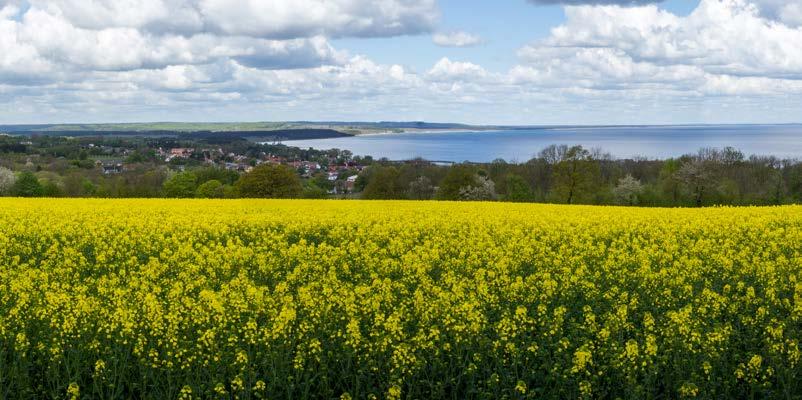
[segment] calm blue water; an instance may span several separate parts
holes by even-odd
[[[695,152],[702,147],[720,147],[733,146],[746,154],[771,155],[786,158],[802,158],[802,125],[706,125],[702,126],[593,127],[571,128],[551,128],[498,131],[377,134],[343,138],[289,141],[284,144],[305,148],[328,149],[332,148],[347,149],[358,155],[370,155],[376,158],[386,157],[392,160],[402,160],[420,157],[429,160],[459,162],[463,161],[488,162],[498,158],[521,162],[528,160],[549,144],[581,145],[587,148],[599,147],[618,158],[628,158],[636,156],[651,158],[667,158]]]

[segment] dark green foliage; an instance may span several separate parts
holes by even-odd
[[[250,172],[243,175],[237,183],[241,196],[248,198],[295,198],[300,197],[303,191],[300,179],[294,170],[286,166],[280,165],[263,164],[256,167]]]
[[[464,188],[469,188],[477,185],[476,179],[477,173],[477,167],[467,164],[458,164],[451,167],[445,177],[440,183],[436,198],[442,200],[460,200],[460,190]]]
[[[302,196],[303,198],[312,199],[323,199],[328,197],[328,194],[326,190],[318,186],[313,182],[310,181],[307,185],[304,186]]]
[[[198,184],[202,184],[208,181],[216,180],[223,184],[233,185],[239,178],[241,176],[238,172],[217,167],[206,167],[195,169],[192,172],[196,175]]]
[[[200,198],[224,198],[224,185],[219,181],[214,179],[205,182],[198,186],[195,197]]]
[[[21,197],[36,197],[44,195],[44,189],[34,173],[26,171],[19,174],[12,188],[13,195]]]
[[[406,189],[400,181],[400,175],[398,169],[392,167],[374,166],[375,169],[370,176],[369,181],[362,194],[362,199],[401,199],[406,196],[405,189]]]
[[[531,201],[533,197],[531,189],[524,179],[518,175],[511,174],[506,176],[505,185],[506,193],[505,200],[513,202],[524,202]]]
[[[136,150],[129,155],[126,159],[126,163],[137,163],[152,162],[156,161],[157,156],[155,151],[151,149],[142,149],[140,150]]]
[[[292,168],[299,183],[290,192],[264,195],[315,198],[348,197],[386,199],[492,200],[584,204],[609,204],[676,207],[727,205],[776,205],[802,202],[802,162],[767,156],[746,156],[735,148],[702,149],[698,152],[667,160],[613,159],[601,151],[563,145],[548,146],[532,159],[521,163],[497,159],[490,163],[444,166],[418,159],[400,162],[356,156],[345,150],[301,149],[279,144],[261,144],[246,140],[227,140],[212,144],[206,140],[189,137],[86,137],[68,138],[44,135],[25,138],[0,136],[0,166],[18,175],[22,171],[34,172],[39,179],[35,184],[29,177],[12,190],[13,178],[0,189],[2,195],[92,197],[196,197],[198,186],[214,179],[223,185],[215,188],[214,197],[240,197],[238,181],[245,167],[269,160],[287,164],[301,160],[319,164],[323,169]],[[165,161],[165,151],[176,148],[194,149],[189,157],[170,157],[170,162]],[[330,180],[326,171],[329,165],[340,167],[337,180]],[[178,168],[196,176],[194,186],[186,175],[174,177]],[[627,175],[640,183],[641,187],[620,184]],[[121,166],[105,172],[97,162]],[[246,178],[246,196],[263,197],[249,189]],[[347,183],[345,178],[358,173],[355,183]],[[167,183],[168,176],[180,180]]]
[[[45,180],[41,182],[42,190],[42,195],[45,197],[63,197],[64,193],[61,187],[55,182],[51,180]]]
[[[229,185],[224,185],[222,189],[223,193],[223,198],[230,199],[239,198],[240,194],[239,190],[237,186]]]
[[[163,194],[165,197],[184,198],[195,197],[197,177],[192,172],[183,172],[174,175],[164,182],[163,189]]]

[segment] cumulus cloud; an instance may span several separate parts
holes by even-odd
[[[435,80],[442,81],[465,80],[473,81],[481,79],[488,75],[485,69],[478,65],[468,62],[451,61],[449,58],[442,58],[428,71],[427,76]]]
[[[796,16],[799,1],[751,0],[702,0],[690,15],[675,15],[656,4],[639,5],[631,2],[564,2],[566,20],[546,36],[518,49],[518,64],[502,71],[461,59],[440,58],[430,68],[419,71],[395,63],[382,64],[333,46],[331,38],[431,33],[437,17],[435,0],[241,1],[235,6],[223,0],[19,0],[0,4],[0,63],[0,119],[16,122],[165,119],[164,112],[177,119],[375,119],[453,120],[480,123],[624,123],[693,121],[734,122],[733,118],[756,115],[775,122],[797,119],[802,112],[802,29]],[[464,32],[434,34],[431,40],[444,46],[464,46],[481,39]]]
[[[528,0],[530,3],[542,5],[552,5],[556,4],[569,5],[609,5],[632,6],[636,6],[663,2],[665,0]]]
[[[346,52],[336,50],[329,44],[328,37],[351,36],[386,36],[429,31],[437,16],[434,0],[393,0],[371,1],[338,0],[309,4],[313,0],[295,1],[254,1],[236,2],[216,0],[21,0],[0,6],[0,80],[8,84],[20,84],[53,79],[58,75],[113,70],[157,69],[177,65],[199,65],[230,59],[247,66],[268,69],[290,69],[342,64],[349,57]]]
[[[409,90],[420,84],[421,78],[398,65],[382,65],[333,47],[329,39],[343,37],[383,37],[431,32],[439,16],[435,0],[244,0],[0,0],[0,105],[0,116],[17,118],[20,113],[30,115],[37,121],[45,121],[48,115],[77,115],[80,119],[94,112],[103,113],[105,117],[139,115],[146,111],[185,113],[202,104],[221,106],[220,101],[246,108],[251,104],[294,102],[317,98],[324,92],[332,98],[339,96],[374,96],[405,88]]]
[[[344,54],[334,49],[325,38],[317,37],[286,40],[271,40],[231,36],[220,36],[204,33],[188,36],[171,34],[163,35],[152,35],[133,28],[109,28],[94,30],[76,27],[58,15],[54,15],[39,9],[32,8],[18,21],[8,19],[0,20],[0,63],[5,70],[22,68],[43,73],[50,72],[55,67],[65,70],[128,70],[144,68],[159,68],[180,64],[206,64],[225,57],[239,60],[245,64],[267,68],[291,68],[315,66],[328,63],[337,63],[343,60]]]
[[[802,26],[802,0],[756,0],[755,3],[763,16],[770,19],[776,20],[791,26]]]
[[[213,31],[228,35],[241,35],[271,39],[285,39],[324,35],[330,37],[371,37],[421,33],[430,31],[439,17],[435,0],[273,0],[268,1],[258,0],[27,0],[35,7],[59,13],[76,26],[89,29],[100,29],[116,27],[126,27],[158,32],[170,31],[186,33],[196,33],[202,31]]]
[[[802,0],[754,0],[750,3],[756,7],[762,17],[772,20],[779,21],[785,24],[793,26],[798,26],[802,25]],[[625,7],[634,7],[661,3],[666,0],[528,0],[529,3],[540,5],[555,5],[557,4],[571,6],[594,5],[615,5]]]
[[[453,32],[440,32],[433,35],[432,40],[436,45],[446,47],[468,47],[480,44],[482,41],[480,37],[463,31],[455,31]]]
[[[541,53],[549,49],[592,48],[613,49],[637,62],[646,62],[657,66],[676,65],[697,66],[708,73],[741,76],[765,76],[777,78],[802,78],[802,30],[766,20],[760,16],[756,5],[742,0],[702,0],[697,8],[688,16],[680,17],[654,6],[623,8],[615,6],[581,7],[566,7],[567,23],[553,29],[549,38],[521,49],[519,54],[524,60],[535,61],[541,59]]]

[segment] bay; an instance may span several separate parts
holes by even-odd
[[[710,125],[654,126],[574,127],[552,127],[483,131],[439,131],[372,134],[341,138],[285,141],[287,145],[304,148],[327,149],[335,148],[351,150],[355,155],[368,155],[378,158],[386,157],[391,160],[405,160],[420,157],[428,160],[450,162],[488,162],[500,158],[510,161],[523,162],[532,158],[541,150],[551,144],[581,145],[587,148],[600,148],[618,158],[644,157],[651,159],[663,159],[693,153],[704,147],[722,148],[728,146],[736,148],[748,155],[771,155],[783,158],[802,158],[802,125]]]

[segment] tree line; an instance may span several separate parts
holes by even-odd
[[[0,166],[0,195],[24,197],[135,197],[198,198],[279,198],[320,197],[319,193],[306,190],[295,170],[283,165],[262,164],[242,175],[237,172],[215,167],[207,167],[178,172],[162,169],[153,170],[138,174],[131,173],[119,176],[111,180],[111,190],[107,185],[97,186],[88,178],[77,175],[68,176],[60,185],[49,179],[49,174],[42,175],[29,171],[13,172],[7,168]]]
[[[704,148],[695,153],[665,160],[633,159],[616,159],[598,149],[587,149],[581,146],[553,145],[544,149],[535,157],[524,163],[508,163],[501,159],[485,164],[464,163],[446,167],[436,166],[422,161],[396,165],[380,163],[372,168],[357,182],[364,186],[362,197],[368,199],[413,199],[474,200],[576,204],[683,207],[722,205],[776,205],[802,202],[802,164],[795,160],[785,160],[770,156],[745,156],[741,151],[729,147],[724,149]]]
[[[721,205],[776,205],[802,202],[802,165],[799,161],[766,156],[748,156],[734,148],[704,148],[695,153],[665,160],[639,159],[616,159],[599,149],[588,149],[581,146],[553,145],[544,149],[531,159],[522,163],[511,163],[500,159],[489,163],[462,163],[451,165],[440,165],[420,159],[402,162],[358,158],[361,170],[341,171],[337,181],[332,181],[324,170],[311,174],[287,166],[263,162],[264,154],[282,154],[289,159],[318,160],[323,164],[339,165],[356,159],[348,151],[299,149],[288,146],[268,146],[239,141],[224,145],[223,154],[244,154],[252,168],[248,173],[204,164],[203,159],[174,160],[168,163],[156,161],[153,148],[171,145],[165,142],[150,143],[151,139],[136,142],[104,143],[107,149],[127,146],[125,171],[106,176],[93,165],[91,150],[54,139],[44,139],[34,152],[31,147],[0,149],[0,156],[25,150],[14,158],[0,158],[0,195],[13,196],[83,197],[312,198],[343,197],[369,199],[496,201],[577,204],[682,207]],[[359,173],[346,194],[335,189],[346,177]],[[30,162],[32,154],[40,160],[46,160],[45,165]]]

